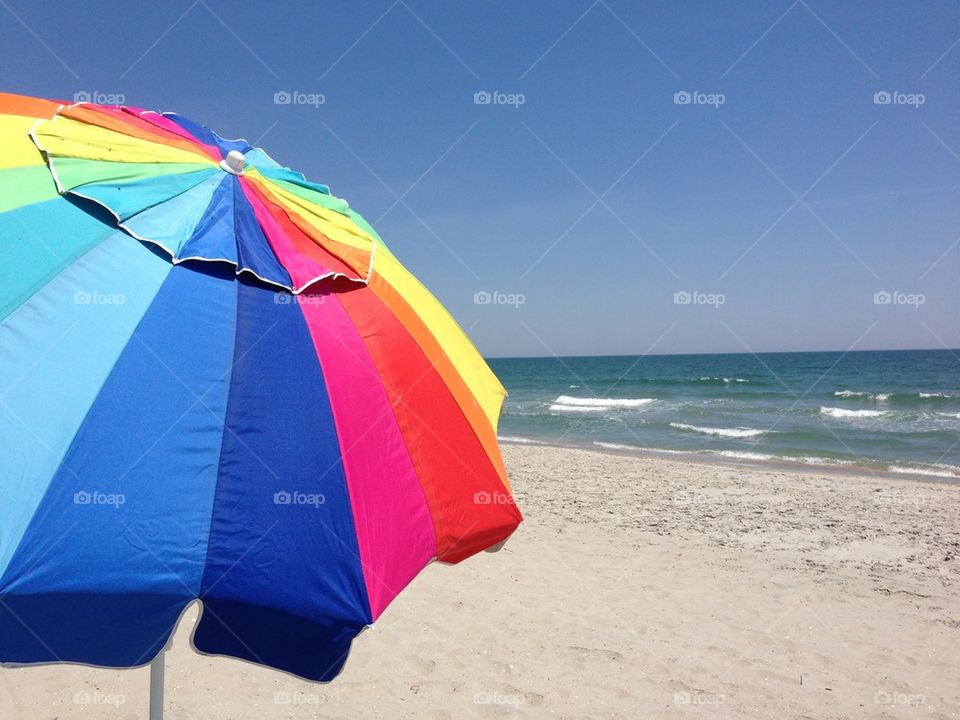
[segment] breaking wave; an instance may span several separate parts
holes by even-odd
[[[561,395],[554,400],[550,407],[551,412],[593,412],[627,408],[637,408],[655,402],[654,398],[584,398]]]
[[[737,438],[743,438],[756,437],[765,434],[767,431],[741,427],[733,428],[701,427],[682,423],[671,422],[670,426],[676,429],[722,437]]]
[[[859,418],[872,418],[884,416],[885,412],[878,410],[866,410],[868,409],[853,410],[845,408],[827,407],[820,407],[819,411],[821,415],[838,419]]]

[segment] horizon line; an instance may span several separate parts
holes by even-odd
[[[542,359],[597,358],[632,357],[684,357],[708,355],[737,355],[756,356],[780,354],[811,354],[844,353],[848,354],[861,353],[892,352],[948,352],[954,354],[960,353],[960,348],[888,348],[845,350],[790,350],[749,352],[751,351],[729,352],[718,351],[714,352],[658,353],[611,353],[560,355],[556,354],[546,355],[483,355],[484,360]]]

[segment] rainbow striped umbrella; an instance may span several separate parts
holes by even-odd
[[[339,197],[241,140],[228,140],[176,114],[0,95],[0,614],[0,663],[71,661],[113,667],[144,665],[161,652],[185,606],[199,598],[203,611],[192,641],[199,651],[250,660],[315,680],[329,680],[340,671],[353,638],[373,621],[431,559],[454,563],[505,540],[520,522],[497,446],[496,425],[505,391],[448,313],[395,258],[370,226]]]

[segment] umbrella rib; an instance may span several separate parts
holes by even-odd
[[[204,403],[201,396],[199,396],[190,388],[186,384],[153,350],[149,345],[143,342],[143,340],[137,337],[138,342],[140,342],[168,371],[174,377],[189,391],[195,396],[196,400],[190,408],[182,414],[174,424],[168,429],[164,435],[168,434],[179,422],[187,413],[199,404],[215,415],[216,413]],[[363,567],[369,571],[386,589],[392,593],[396,594],[392,588],[381,578],[377,574],[374,570],[364,563],[361,557],[354,552],[343,541],[339,536],[327,523],[320,519],[321,524],[342,544],[353,554]],[[245,443],[243,439],[236,434],[226,423],[223,423],[223,428],[231,434],[259,463],[278,480],[281,479],[273,469],[255,452]],[[277,523],[275,523],[272,527],[251,546],[227,571],[222,574],[214,584],[215,585],[221,581],[246,555],[258,543],[265,537],[267,533],[275,527]],[[321,478],[326,476],[338,463],[334,463],[323,472],[320,476]],[[259,339],[263,339],[277,323],[275,322]],[[359,441],[359,440],[372,430],[373,424],[361,437],[350,449],[352,449]],[[125,476],[139,462],[139,458],[124,475]],[[381,415],[374,424],[384,417],[389,411],[389,410]],[[417,381],[417,382],[428,374],[429,374],[429,368]],[[244,354],[244,356],[252,350],[253,346],[252,344]],[[207,594],[213,589],[212,585],[203,595]],[[145,456],[153,446],[150,447],[141,457]],[[234,367],[242,358],[243,356],[234,363]],[[154,443],[154,446],[161,440],[163,436]],[[341,461],[342,463],[342,458],[345,453],[341,453]]]
[[[194,403],[177,418],[155,441],[152,445],[137,458],[123,474],[119,479],[125,478],[142,459],[170,432],[176,427],[179,422],[199,404],[216,417],[225,430],[230,430],[231,434],[243,443],[241,439],[228,428],[225,421],[203,401],[203,397],[230,373],[276,325],[280,321],[275,321],[239,358],[235,359],[228,370],[223,373],[200,395],[187,385],[179,375],[154,351],[152,347],[136,334],[132,336],[166,369],[168,373],[178,381],[195,399]],[[275,473],[251,450],[244,444],[251,453],[276,477]]]
[[[475,479],[482,482],[481,478],[459,458],[459,455],[443,442],[422,418],[406,404],[403,398],[403,393],[397,394],[390,390],[386,386],[375,372],[366,366],[362,359],[349,346],[344,343],[322,319],[323,318],[317,318],[330,333],[339,342],[359,361],[362,367],[383,386],[384,390],[394,397],[390,409],[393,409],[393,402],[399,403],[415,418],[435,436],[447,450],[448,450],[468,469]],[[431,370],[436,370],[433,360],[427,357],[428,363],[428,368],[412,383],[403,392],[408,393],[428,375],[429,375]],[[377,420],[378,421],[388,414],[389,410],[383,413]],[[354,443],[349,450],[353,450],[357,443]],[[342,458],[344,453],[340,453]],[[422,351],[424,350],[418,345]],[[331,468],[336,466],[334,464]],[[424,356],[426,357],[425,351]]]
[[[42,638],[40,638],[34,630],[8,606],[4,600],[10,593],[2,593],[0,596],[0,603],[20,624],[24,626],[37,641],[59,662],[65,662],[62,658],[47,645]],[[44,549],[34,561],[24,575],[30,574],[43,558],[51,552],[53,548],[77,526],[78,522],[73,522],[75,523],[53,543]]]
[[[201,600],[211,593],[214,587],[236,567],[281,521],[277,520],[252,544],[241,555],[228,569],[221,574],[219,578],[202,593],[198,596]]]
[[[23,577],[29,576],[32,572],[47,555],[49,555],[53,548],[60,543],[60,541],[72,532],[75,527],[80,523],[76,520],[71,526],[52,543],[43,549],[33,560],[32,564],[20,575]],[[11,593],[7,592],[5,593],[0,593],[0,599],[9,595]]]
[[[152,332],[157,307],[152,304],[166,283],[164,295],[180,296],[167,281],[171,268],[156,266],[158,283],[150,295],[142,298],[143,306],[135,319],[132,311],[108,321],[112,328],[122,333],[105,361],[112,360],[100,385],[109,381],[109,387],[120,392],[121,406],[128,411],[138,403],[136,395],[166,392],[171,396],[169,406],[158,406],[144,423],[142,438],[129,438],[121,444],[115,469],[104,466],[99,480],[90,474],[103,463],[93,460],[80,469],[84,478],[66,464],[81,458],[77,453],[101,452],[104,446],[94,425],[99,426],[104,411],[108,425],[117,414],[108,408],[103,387],[93,388],[90,408],[99,408],[94,416],[89,412],[76,418],[75,432],[63,442],[65,451],[56,453],[61,443],[44,441],[47,434],[34,420],[31,427],[6,401],[18,402],[15,392],[24,379],[40,374],[57,354],[65,338],[83,327],[84,318],[78,318],[61,333],[54,328],[38,350],[23,359],[25,368],[0,391],[0,403],[52,457],[45,465],[53,467],[53,474],[42,488],[36,508],[51,506],[66,514],[63,525],[77,517],[58,537],[52,533],[30,533],[24,545],[25,530],[11,550],[22,558],[16,561],[16,577],[20,580],[8,584],[9,592],[0,592],[0,604],[46,650],[47,656],[19,629],[13,635],[36,656],[66,663],[11,606],[49,633],[56,647],[67,655],[127,666],[137,646],[163,625],[163,633],[141,652],[134,666],[138,666],[151,653],[162,655],[194,598],[240,645],[233,644],[220,630],[214,648],[232,648],[223,653],[269,665],[206,603],[219,607],[240,626],[240,631],[250,633],[252,643],[265,649],[271,641],[261,642],[256,630],[267,615],[277,613],[281,636],[285,634],[295,643],[301,634],[298,632],[298,622],[316,627],[316,647],[325,647],[334,655],[336,647],[342,647],[341,639],[346,638],[346,650],[319,677],[314,674],[322,660],[315,657],[306,672],[315,679],[337,674],[349,652],[352,640],[366,624],[374,622],[370,593],[376,593],[378,606],[381,591],[389,593],[384,606],[400,593],[390,585],[409,581],[393,574],[406,572],[389,553],[381,558],[371,537],[360,544],[362,525],[376,519],[364,514],[351,495],[347,480],[347,464],[352,472],[376,478],[388,469],[387,465],[401,466],[405,477],[403,493],[418,507],[428,512],[424,519],[433,519],[426,503],[424,485],[431,488],[434,496],[446,492],[439,489],[447,487],[453,502],[452,512],[436,509],[437,518],[422,529],[428,535],[432,528],[437,537],[443,533],[446,547],[440,555],[447,558],[458,552],[461,556],[476,550],[478,541],[506,526],[511,516],[484,515],[482,509],[471,509],[468,494],[473,488],[508,485],[496,443],[495,419],[489,420],[476,407],[485,390],[462,384],[468,374],[459,364],[450,365],[447,343],[425,326],[425,336],[407,327],[411,319],[403,316],[395,329],[392,325],[387,344],[374,347],[388,354],[400,347],[412,357],[412,363],[399,373],[392,373],[381,355],[374,355],[364,342],[353,348],[336,334],[320,315],[319,322],[360,364],[373,379],[367,382],[362,372],[349,375],[365,393],[376,400],[367,414],[378,416],[369,425],[358,424],[354,433],[348,424],[338,429],[336,424],[336,410],[349,407],[350,396],[333,395],[338,401],[336,406],[323,393],[350,387],[335,383],[338,373],[324,374],[322,358],[328,358],[322,348],[309,348],[310,333],[295,332],[289,348],[297,362],[295,370],[312,378],[318,369],[321,383],[318,387],[321,403],[326,403],[326,412],[307,421],[334,433],[325,444],[330,450],[322,455],[337,459],[319,476],[315,474],[325,458],[309,463],[310,454],[293,451],[299,461],[288,469],[281,462],[280,474],[250,445],[257,445],[263,422],[249,424],[236,419],[236,408],[248,400],[245,390],[258,388],[256,377],[243,378],[250,364],[245,362],[255,349],[261,357],[281,357],[276,346],[283,347],[277,338],[259,351],[259,345],[286,318],[302,324],[310,315],[308,309],[290,310],[294,315],[284,315],[267,326],[269,317],[262,324],[257,322],[246,340],[239,326],[228,324],[246,303],[237,279],[235,290],[225,288],[225,303],[215,306],[210,320],[221,325],[226,322],[226,342],[212,346],[203,339],[203,325],[180,330],[186,332],[184,356],[164,341],[167,327]],[[224,507],[224,490],[237,482],[250,503],[253,516],[261,516],[263,503],[270,499],[253,496],[247,479],[258,476],[269,487],[274,477],[279,482],[301,480],[344,496],[344,502],[328,506],[305,521],[335,558],[335,571],[350,577],[347,591],[325,590],[331,573],[323,568],[323,557],[307,551],[312,571],[304,579],[308,600],[326,592],[343,604],[302,604],[268,592],[267,598],[260,598],[254,592],[260,582],[265,592],[277,581],[273,571],[249,579],[245,571],[257,560],[281,552],[281,565],[293,562],[276,545],[278,536],[287,532],[291,518],[278,518],[261,532],[261,523],[245,526],[231,544],[217,541],[232,532],[221,523],[230,513],[229,503]],[[62,636],[50,633],[50,618],[42,617],[42,608],[30,608],[31,590],[36,588],[36,597],[46,597],[53,601],[62,597],[76,597],[71,604],[83,616],[101,609],[109,613],[114,604],[129,595],[132,611],[146,621],[135,636],[124,641],[124,632],[108,643],[82,643],[78,649],[69,641],[75,634]],[[120,512],[108,512],[102,517],[79,518],[86,511],[69,510],[70,497],[62,491],[93,481],[130,492],[144,482],[151,483],[153,473],[158,473],[160,496],[143,497]],[[184,484],[182,492],[197,491],[200,504],[193,509],[200,513],[181,539],[153,529],[162,519],[153,506],[164,499],[161,496],[175,491],[179,484],[186,483],[193,467],[201,482]],[[384,215],[401,205],[475,277],[480,278],[405,200],[458,147],[480,122],[475,121],[400,194],[395,192],[322,120],[319,122],[396,198]],[[112,283],[120,291],[128,286],[120,281],[141,263],[160,257],[152,246],[161,244],[143,238],[127,227],[108,205],[100,203],[115,215],[117,244],[142,252],[118,269],[108,265],[95,277]],[[275,77],[278,75],[248,46],[206,0],[186,0],[190,5],[120,76],[125,78],[201,4],[227,31]],[[335,62],[331,69],[399,4],[475,77],[476,74],[404,0],[395,0],[370,28]],[[163,476],[164,457],[169,453],[194,452],[173,440],[182,436],[201,454],[185,458],[186,472],[175,472],[173,476]],[[79,582],[67,584],[49,578],[57,572],[58,563],[72,561],[87,565],[87,572]],[[165,133],[192,139],[203,149],[205,136],[184,125],[178,117],[164,114],[171,123],[183,125],[182,133],[155,123]],[[334,329],[357,331],[359,341],[368,337],[364,330],[364,318],[344,315],[344,320],[334,323]],[[131,119],[116,113],[126,110],[141,119],[147,112],[124,108],[100,108],[111,121],[101,127],[108,129]],[[271,259],[269,243],[266,247],[254,242],[242,248],[258,265]],[[375,427],[390,433],[392,448],[382,452],[370,439]],[[283,393],[260,394],[282,414],[289,414],[295,410],[288,403],[278,399]],[[258,553],[218,596],[217,587],[260,546]],[[129,378],[118,376],[118,367],[129,369],[132,356],[148,370]],[[145,151],[122,153],[132,167],[138,164],[133,161],[146,154],[150,163],[170,154],[156,154],[156,158]],[[382,467],[370,466],[369,471],[356,462],[367,447]],[[283,450],[269,441],[266,448],[256,448],[278,463]],[[41,236],[21,220],[28,233],[19,239],[27,241],[32,233],[39,248],[51,252]],[[182,260],[224,260],[222,257],[178,258],[168,251],[172,267]],[[236,601],[249,617],[233,617],[228,604]],[[230,457],[234,453],[246,463],[243,468],[231,470]],[[204,152],[216,161],[216,147],[224,147],[219,138]],[[269,545],[263,541],[283,523],[284,527]],[[76,546],[73,553],[62,554],[67,538]],[[180,408],[185,408],[165,430],[157,432]],[[214,355],[215,364],[201,362],[204,352]],[[158,371],[150,357],[172,377],[173,383]],[[76,161],[92,160],[77,152],[68,155]],[[411,561],[421,570],[424,562],[419,553]],[[60,195],[67,196],[50,163]],[[256,471],[247,458],[254,457],[264,470]],[[349,356],[341,351],[337,356],[349,368]],[[185,358],[187,364],[196,364],[195,354],[201,363],[197,368],[181,367]],[[369,274],[373,272],[373,252],[377,249],[377,239],[371,251]],[[400,513],[391,520],[402,524],[409,521]],[[251,268],[243,267],[267,284],[279,284],[263,279]],[[74,103],[72,107],[89,105],[92,113],[98,110],[95,104]],[[215,226],[229,241],[229,229],[224,230],[222,224]],[[343,297],[332,297],[334,301],[353,308]],[[151,198],[167,191],[166,185],[152,192]],[[343,449],[340,438],[350,438],[350,446]],[[165,514],[177,514],[177,507],[166,507]],[[447,451],[466,471],[458,471]],[[107,151],[128,147],[121,141]],[[21,433],[17,438],[29,443],[29,435]],[[272,295],[261,295],[260,299],[269,304]],[[432,381],[422,388],[419,386],[428,375]],[[96,217],[105,226],[114,227],[106,219]],[[290,378],[276,376],[287,387]],[[76,192],[72,194],[87,200],[96,200]],[[118,475],[130,458],[137,458]],[[271,658],[282,665],[289,659]],[[313,280],[342,274],[328,273]],[[77,176],[93,177],[91,170]],[[223,239],[210,240],[211,248]],[[191,628],[191,643],[198,628]],[[391,307],[383,306],[383,311],[390,315]],[[429,450],[423,458],[417,450]],[[419,373],[415,362],[424,363]],[[37,458],[39,462],[45,462],[42,452]],[[263,517],[262,524],[268,524],[269,517]],[[114,617],[113,627],[122,620]],[[144,315],[152,306],[154,314]],[[368,565],[361,553],[373,562]],[[56,553],[64,556],[55,562]],[[147,355],[131,341],[135,340]],[[164,175],[163,167],[155,174]],[[187,391],[177,390],[177,383]],[[72,258],[66,267],[79,259]],[[448,516],[444,523],[440,514]],[[437,559],[436,543],[433,559]],[[126,292],[134,292],[133,285]]]
[[[191,596],[195,593],[183,580],[179,574],[172,570],[162,558],[128,525],[118,518],[118,522],[137,538],[144,548],[154,556],[161,565],[181,583]],[[204,603],[203,607],[204,611],[208,611],[242,644],[261,665],[268,665],[236,634],[232,628]],[[275,527],[279,523],[274,523],[244,554],[241,559]],[[197,594],[197,599],[202,601],[212,588],[202,595]],[[138,662],[143,659],[153,645],[152,645],[138,658]],[[223,573],[217,582],[223,578],[228,573]],[[237,565],[235,563],[227,572]],[[158,640],[164,636],[162,634]]]
[[[57,453],[18,415],[2,397],[0,397],[0,403],[34,438],[50,455],[59,460],[59,466],[70,472],[77,480],[81,479],[77,473],[65,462],[64,455]]]

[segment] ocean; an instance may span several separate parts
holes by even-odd
[[[502,443],[545,443],[625,452],[687,454],[735,462],[768,462],[869,469],[875,472],[960,479],[960,350],[889,351],[623,356],[489,359],[489,363],[509,392],[498,427]]]

